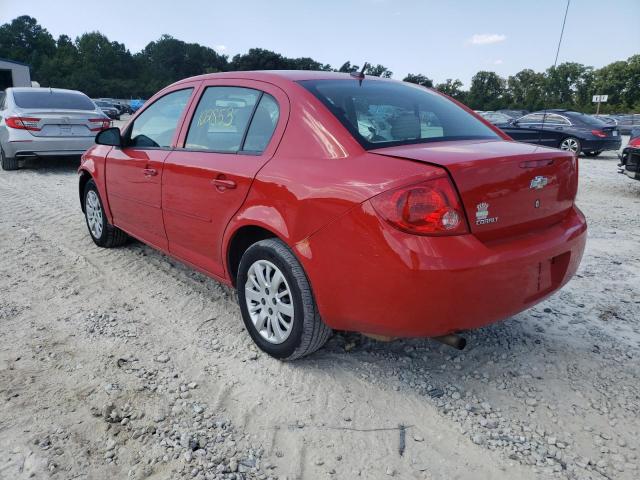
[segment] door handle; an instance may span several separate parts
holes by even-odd
[[[153,168],[144,168],[143,171],[144,175],[148,177],[155,176],[158,174],[157,170]]]
[[[212,181],[212,182],[219,191],[223,191],[227,189],[235,189],[237,185],[235,181],[227,179],[224,175],[222,175],[217,178]]]

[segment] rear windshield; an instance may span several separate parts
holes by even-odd
[[[500,138],[494,131],[451,101],[435,93],[420,87],[402,83],[372,80],[343,79],[345,80],[308,80],[298,82],[324,103],[364,148],[369,149],[388,146],[439,141],[474,139],[493,139]]]
[[[35,90],[33,91],[14,91],[13,94],[14,101],[19,108],[29,109],[42,108],[49,109],[72,110],[95,110],[93,103],[88,97],[80,93],[51,91],[47,90]]]
[[[576,112],[570,118],[570,120],[590,126],[597,127],[607,126],[605,120],[596,118],[589,115],[583,114]]]

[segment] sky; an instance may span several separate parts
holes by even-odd
[[[553,64],[567,0],[266,0],[111,0],[99,3],[91,0],[0,0],[0,24],[22,15],[34,16],[55,38],[64,33],[74,38],[87,31],[100,31],[112,40],[122,42],[133,54],[165,33],[187,42],[197,42],[230,56],[258,47],[275,51],[289,57],[309,57],[337,68],[348,60],[357,65],[367,62],[384,65],[394,72],[394,78],[402,79],[407,73],[422,73],[438,82],[457,77],[468,86],[473,75],[480,70],[491,70],[505,77],[526,68],[542,71]],[[597,67],[640,53],[640,0],[571,0],[559,61],[573,61]]]

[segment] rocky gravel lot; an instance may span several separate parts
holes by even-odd
[[[259,353],[243,330],[234,292],[136,241],[116,250],[100,250],[91,242],[79,207],[74,163],[39,165],[16,172],[0,172],[0,479],[44,478],[59,479],[389,479],[640,479],[640,184],[618,174],[613,154],[581,160],[579,204],[590,222],[589,243],[578,276],[553,298],[505,322],[469,333],[467,350],[459,352],[422,338],[381,344],[354,334],[336,334],[324,349],[305,360],[284,364]]]

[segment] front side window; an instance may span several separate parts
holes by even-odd
[[[208,87],[202,96],[191,121],[184,148],[230,153],[234,153],[241,150],[247,128],[262,95],[260,91],[248,88],[220,86],[221,87]]]
[[[128,145],[131,147],[146,148],[166,148],[170,146],[179,121],[191,95],[193,89],[189,88],[172,92],[164,96],[157,100],[136,118],[132,127],[131,127]]]
[[[492,129],[449,100],[435,93],[420,87],[401,83],[371,80],[343,79],[345,80],[307,80],[298,82],[321,101],[340,121],[364,148],[370,149],[387,146],[438,141],[473,139],[496,139],[500,138]]]

